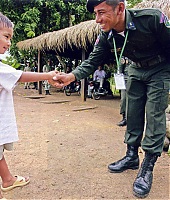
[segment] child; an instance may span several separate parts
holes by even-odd
[[[10,190],[16,187],[27,185],[30,181],[28,177],[14,176],[11,174],[9,170],[3,154],[3,150],[12,150],[13,142],[16,142],[18,140],[18,136],[15,116],[13,102],[13,98],[12,91],[15,86],[17,82],[32,82],[48,80],[53,86],[55,82],[51,79],[57,74],[53,71],[46,73],[26,72],[20,71],[22,70],[17,70],[7,65],[0,62],[0,174],[2,181],[1,190],[5,192]],[[6,50],[10,47],[13,34],[13,24],[7,17],[0,13],[0,54],[4,54]],[[2,195],[0,191],[0,199],[5,199]]]

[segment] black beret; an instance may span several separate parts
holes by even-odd
[[[87,5],[86,3],[87,10],[91,13],[95,12],[94,11],[94,7],[107,0],[87,0]]]

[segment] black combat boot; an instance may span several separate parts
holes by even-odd
[[[154,165],[158,157],[158,155],[146,153],[145,157],[141,165],[141,167],[139,171],[137,176],[133,185],[133,189],[134,195],[140,198],[145,198],[149,194],[152,184],[153,175],[153,171]]]
[[[123,115],[122,113],[123,119],[116,125],[121,126],[126,126],[127,125],[126,116],[124,112]]]
[[[139,168],[139,160],[138,151],[138,147],[134,147],[129,145],[127,145],[127,149],[126,156],[122,158],[122,159],[109,165],[108,168],[110,172],[115,173],[119,173],[124,171],[128,169],[132,169],[134,170]]]

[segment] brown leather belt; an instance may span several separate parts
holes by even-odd
[[[159,64],[165,61],[166,61],[166,60],[165,56],[159,55],[151,59],[146,61],[136,62],[135,61],[136,67],[142,68],[146,68],[151,67],[155,65]]]

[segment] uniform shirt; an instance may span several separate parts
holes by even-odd
[[[125,31],[125,35],[129,32],[125,48],[122,56],[128,57],[131,61],[137,62],[146,61],[155,57],[156,56],[161,55],[165,56],[168,62],[170,62],[169,56],[170,54],[170,23],[167,18],[160,10],[156,9],[141,9],[137,10],[125,10],[125,24],[126,26]],[[72,72],[75,76],[77,80],[83,79],[83,78],[87,77],[96,70],[98,66],[102,64],[106,60],[108,60],[108,56],[115,58],[114,48],[113,41],[113,36],[115,39],[117,49],[116,50],[118,55],[120,54],[122,47],[124,43],[125,37],[119,34],[114,30],[112,30],[108,32],[101,32],[98,37],[94,46],[94,48],[88,59],[86,60]]]
[[[0,62],[0,145],[17,141],[18,139],[18,133],[17,129],[15,113],[14,111],[13,96],[12,91],[15,86],[15,85],[22,74],[22,71],[14,69],[14,68]]]

